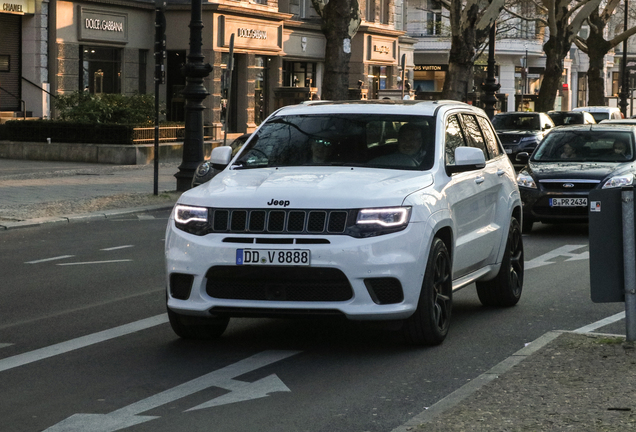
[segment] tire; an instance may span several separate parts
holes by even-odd
[[[477,291],[478,296],[482,305],[490,307],[510,307],[517,304],[521,296],[523,284],[524,267],[523,254],[523,245],[521,228],[517,219],[513,217],[511,221],[506,244],[506,249],[504,254],[499,272],[495,278],[489,281],[479,282],[476,283]]]
[[[530,217],[523,217],[522,228],[522,232],[525,233],[530,233],[532,230],[534,222]]]
[[[229,318],[225,317],[219,318],[208,318],[189,316],[180,314],[168,309],[168,315],[170,324],[174,332],[180,337],[184,339],[205,340],[209,340],[219,338],[225,331],[229,323]]]
[[[412,345],[422,345],[429,346],[441,344],[446,337],[449,329],[452,307],[452,265],[449,253],[443,241],[435,236],[428,259],[417,308],[413,315],[404,321],[402,331],[407,342]]]

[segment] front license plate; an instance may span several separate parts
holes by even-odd
[[[550,201],[550,207],[582,207],[587,206],[587,198],[552,198],[548,201]]]
[[[511,149],[506,148],[505,150],[506,154],[512,154],[513,150]]]
[[[236,249],[236,265],[267,265],[296,266],[310,266],[310,250],[301,250],[297,249],[293,250],[261,249]]]

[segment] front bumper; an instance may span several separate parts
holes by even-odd
[[[554,223],[559,222],[587,222],[589,215],[589,201],[587,206],[569,207],[554,207],[550,206],[550,198],[588,198],[590,191],[562,192],[552,192],[522,187],[519,187],[522,203],[524,220],[530,220],[538,222]]]
[[[411,223],[403,231],[374,237],[356,238],[345,235],[308,235],[298,236],[284,235],[285,239],[294,238],[293,244],[280,244],[281,235],[262,235],[212,234],[196,236],[177,229],[171,218],[166,232],[166,274],[168,285],[167,306],[174,311],[185,315],[207,316],[218,314],[233,316],[264,316],[292,314],[339,313],[353,320],[386,320],[407,318],[416,310],[429,251],[431,230],[426,223]],[[282,266],[240,266],[236,264],[237,249],[310,250],[312,264],[308,267]],[[352,294],[343,298],[338,296],[302,295],[302,289],[320,288],[322,278],[331,278],[334,273],[343,274]],[[378,298],[368,282],[382,279],[399,282],[403,296],[396,302],[378,304]],[[174,296],[170,286],[171,276],[177,274],[191,281],[191,290],[180,299]],[[261,288],[248,274],[254,274],[264,279]],[[224,279],[221,289],[212,278]],[[241,287],[226,282],[241,279]],[[302,287],[294,286],[292,278],[297,278]],[[306,278],[318,279],[311,285]]]

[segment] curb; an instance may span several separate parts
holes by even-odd
[[[175,203],[167,204],[159,204],[123,209],[117,209],[80,214],[51,217],[36,218],[17,222],[0,222],[0,232],[24,228],[35,227],[45,225],[61,224],[77,222],[84,222],[92,220],[107,219],[123,215],[135,213],[141,213],[158,210],[172,209]]]
[[[430,421],[447,410],[452,408],[477,391],[484,385],[491,381],[521,362],[530,355],[547,345],[562,333],[567,333],[567,331],[551,331],[531,342],[524,347],[496,365],[492,368],[437,402],[426,410],[415,416],[402,425],[392,430],[391,432],[409,432],[414,430],[422,424]]]

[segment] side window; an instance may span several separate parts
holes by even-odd
[[[447,165],[454,165],[455,163],[454,153],[456,148],[460,146],[466,146],[466,141],[459,122],[457,115],[452,115],[447,119],[445,138],[445,157]]]
[[[471,146],[481,149],[484,154],[485,159],[487,160],[490,158],[486,147],[485,141],[478,124],[475,116],[467,114],[463,114],[462,117],[466,133],[469,138],[469,142]]]
[[[501,150],[499,145],[495,134],[491,126],[487,120],[482,117],[478,117],[482,132],[486,139],[486,144],[489,151],[491,155],[491,158],[495,158],[501,154]]]

